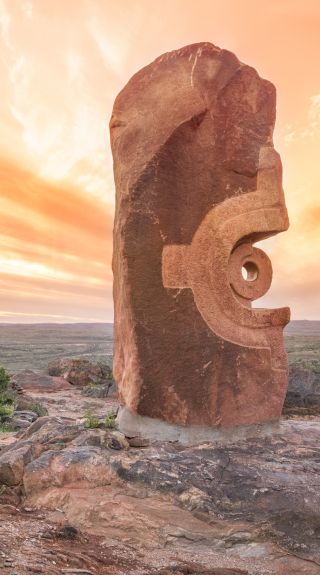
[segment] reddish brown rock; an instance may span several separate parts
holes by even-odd
[[[48,367],[48,372],[50,376],[60,376],[73,385],[80,387],[86,386],[90,384],[104,384],[108,382],[112,386],[112,371],[108,364],[102,363],[93,364],[88,359],[78,358],[63,358],[61,359],[57,359],[51,362]]]
[[[60,377],[53,377],[36,373],[31,370],[27,369],[14,375],[12,379],[13,387],[16,388],[16,387],[23,391],[32,392],[51,392],[53,393],[62,390],[69,389],[71,386],[64,378]]]
[[[120,394],[120,400],[132,419],[136,415],[159,419],[174,425],[216,427],[246,425],[275,420],[280,416],[287,387],[287,359],[284,349],[282,331],[289,318],[289,308],[267,310],[250,307],[252,300],[259,298],[269,289],[272,277],[271,263],[265,253],[253,246],[255,242],[287,229],[288,220],[281,183],[281,160],[273,148],[272,137],[275,115],[275,88],[252,68],[239,62],[235,55],[207,43],[200,43],[163,55],[132,78],[116,99],[110,125],[116,187],[116,206],[113,267],[114,275],[115,326],[114,371]]]

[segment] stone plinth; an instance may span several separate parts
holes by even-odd
[[[271,143],[275,116],[275,88],[252,68],[239,62],[235,55],[207,43],[200,43],[163,55],[132,78],[116,99],[110,125],[116,187],[116,207],[113,260],[115,317],[114,374],[119,390],[120,401],[131,418],[145,416],[179,426],[225,427],[244,426],[276,420],[280,416],[287,387],[287,361],[282,332],[289,319],[289,309],[253,309],[250,304],[269,289],[272,277],[271,262],[265,253],[252,244],[287,229],[288,220],[281,183],[281,162]]]

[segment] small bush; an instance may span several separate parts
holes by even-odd
[[[7,390],[10,383],[10,377],[3,366],[0,366],[0,392],[5,391]]]
[[[10,405],[14,405],[16,400],[16,395],[14,391],[10,389],[9,389],[5,391],[0,391],[0,405],[4,405],[8,404]]]
[[[0,433],[12,433],[16,431],[16,429],[12,424],[8,423],[0,423]]]
[[[107,413],[107,414],[104,422],[106,427],[110,429],[114,429],[116,426],[116,422],[117,412],[113,410],[112,410]]]
[[[85,420],[84,424],[86,428],[89,428],[94,429],[99,427],[100,425],[100,421],[98,417],[93,414],[92,413],[90,410],[86,410],[85,414],[84,415]]]
[[[86,395],[86,392],[97,388],[97,384],[91,382],[82,387],[81,393],[84,395]]]
[[[35,403],[30,406],[30,410],[37,414],[39,418],[40,417],[47,416],[48,414],[48,410],[40,404],[39,403]]]
[[[16,431],[9,423],[6,423],[6,419],[12,416],[14,412],[15,406],[15,402],[16,398],[15,393],[10,387],[10,376],[2,366],[0,366],[0,432]]]
[[[13,405],[5,404],[0,404],[0,422],[4,420],[7,417],[9,417],[13,415],[14,411],[14,407]]]

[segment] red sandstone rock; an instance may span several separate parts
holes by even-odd
[[[287,360],[281,331],[289,319],[289,309],[252,309],[251,302],[269,290],[273,269],[266,254],[253,246],[254,242],[288,229],[288,220],[281,183],[281,162],[271,143],[275,116],[275,88],[252,68],[239,62],[235,55],[207,43],[200,43],[163,55],[132,78],[116,99],[110,125],[116,187],[116,207],[113,260],[115,315],[114,373],[119,389],[121,403],[132,413],[159,419],[178,425],[224,426],[245,425],[274,420],[280,416],[287,387]],[[242,266],[247,274],[247,280],[242,277]]]
[[[93,364],[88,359],[78,358],[63,358],[61,359],[57,359],[51,362],[48,367],[48,372],[50,376],[62,376],[67,381],[73,385],[80,387],[86,386],[90,384],[102,384],[109,382],[111,387],[112,377],[112,371],[108,364],[103,363]]]
[[[16,385],[24,391],[47,392],[51,392],[53,393],[62,390],[68,389],[72,386],[62,377],[53,377],[36,373],[31,370],[26,370],[23,371],[14,375],[12,379],[14,388]]]

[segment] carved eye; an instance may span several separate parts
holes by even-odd
[[[267,292],[271,284],[272,276],[272,268],[271,263],[267,255],[261,249],[254,247],[251,244],[245,243],[236,247],[232,253],[229,260],[229,280],[235,294],[244,299],[252,301],[261,297]]]
[[[248,261],[243,264],[241,271],[243,279],[249,282],[253,282],[254,281],[258,278],[259,272],[258,266],[252,261]]]

